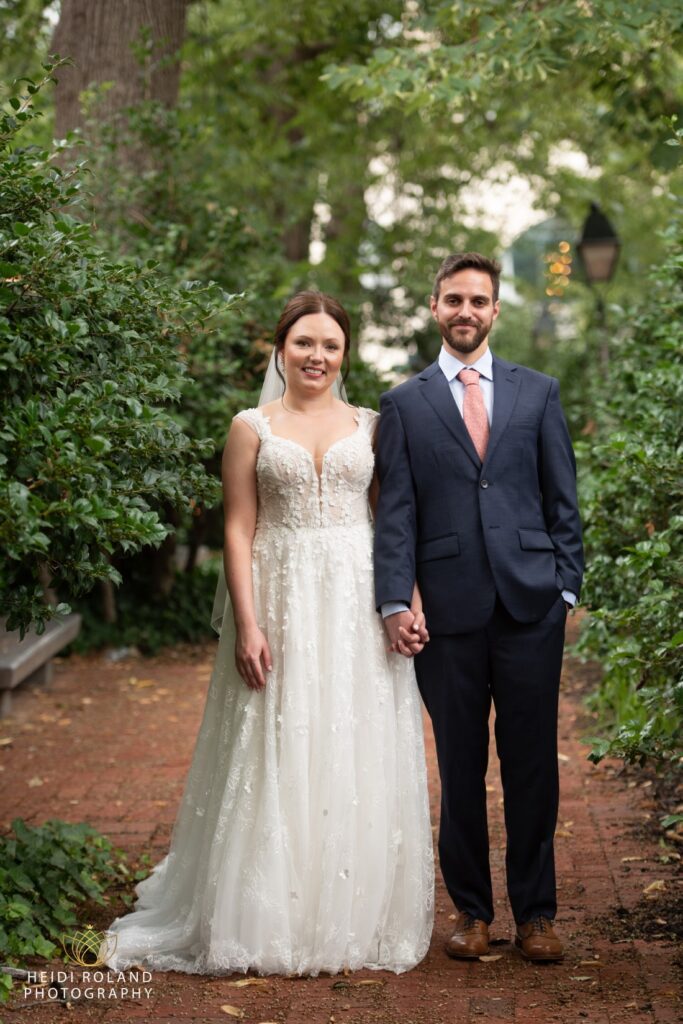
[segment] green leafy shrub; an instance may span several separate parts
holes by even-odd
[[[162,648],[182,642],[195,643],[217,638],[210,624],[210,618],[217,578],[217,561],[200,565],[191,572],[176,572],[174,583],[168,595],[156,600],[150,598],[147,579],[133,570],[127,574],[117,592],[117,622],[111,623],[104,621],[92,600],[76,602],[73,607],[83,615],[82,631],[69,649],[82,652],[107,646],[120,647],[137,647],[144,655],[153,655]]]
[[[647,758],[673,763],[679,753],[683,713],[683,489],[680,454],[683,449],[683,259],[681,255],[682,225],[680,220],[668,231],[669,257],[650,275],[647,301],[622,315],[604,385],[597,390],[593,436],[577,446],[587,553],[587,571],[584,598],[590,610],[578,649],[601,662],[605,673],[592,705],[600,711],[608,735],[594,742],[591,758],[596,761],[608,754],[642,764]]]
[[[125,882],[129,875],[123,853],[114,849],[110,841],[86,823],[72,824],[55,819],[31,828],[20,818],[13,820],[10,833],[0,836],[0,961],[16,966],[35,956],[49,958],[59,954],[61,936],[79,924],[75,909],[87,902],[104,905],[104,892],[111,885]],[[5,975],[4,995],[12,985]]]
[[[56,65],[45,65],[49,75],[41,84],[28,83],[27,95],[13,96],[0,119],[0,368],[4,385],[0,396],[0,600],[10,628],[25,627],[33,620],[40,624],[51,614],[42,600],[46,580],[65,598],[88,592],[99,579],[119,583],[120,574],[112,563],[116,556],[159,544],[171,531],[168,509],[193,509],[216,500],[220,490],[202,462],[215,450],[211,441],[189,436],[170,407],[179,401],[187,375],[189,339],[207,334],[207,320],[224,312],[233,299],[217,284],[196,281],[180,283],[160,272],[155,260],[116,260],[95,246],[90,225],[71,215],[82,203],[84,168],[80,163],[67,172],[58,166],[59,147],[50,152],[17,145],[19,133],[37,116],[32,103]]]

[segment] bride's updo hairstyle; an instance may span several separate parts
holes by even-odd
[[[349,317],[342,305],[334,298],[324,293],[312,290],[296,293],[286,304],[276,326],[274,334],[274,344],[276,352],[276,368],[281,380],[285,382],[280,366],[285,340],[290,330],[301,317],[311,314],[324,313],[334,319],[343,332],[345,341],[342,377],[343,382],[348,375],[349,367],[351,338]]]

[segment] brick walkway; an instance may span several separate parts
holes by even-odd
[[[560,909],[557,926],[569,949],[562,965],[533,966],[523,961],[510,943],[512,924],[503,889],[504,840],[500,786],[495,755],[491,759],[489,791],[497,917],[492,930],[494,942],[488,962],[457,963],[446,958],[442,947],[451,930],[453,909],[438,878],[434,939],[427,958],[417,969],[401,977],[365,972],[345,978],[267,979],[240,988],[229,978],[211,979],[169,974],[154,974],[151,997],[143,1001],[76,1002],[70,1006],[28,1004],[18,992],[10,1007],[0,1011],[0,1020],[55,1022],[223,1022],[235,1019],[286,1024],[447,1024],[482,1021],[488,1024],[574,1022],[639,1024],[680,1020],[683,1004],[676,981],[673,943],[666,931],[667,898],[676,888],[675,862],[663,863],[662,851],[643,830],[643,823],[655,812],[646,781],[619,776],[616,764],[590,765],[578,737],[587,728],[579,719],[582,668],[568,659],[564,680],[560,727],[561,806],[556,845]],[[11,718],[0,721],[0,825],[18,815],[35,824],[50,816],[91,823],[130,853],[150,852],[156,861],[165,851],[191,753],[211,669],[212,647],[171,652],[163,657],[112,663],[100,658],[75,658],[59,663],[51,691],[18,693]],[[662,936],[651,941],[610,938],[603,921],[620,907],[634,908],[654,881],[651,915],[661,921]],[[433,818],[438,819],[438,784],[431,730],[427,727]]]

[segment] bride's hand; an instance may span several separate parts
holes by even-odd
[[[238,630],[235,648],[235,661],[239,673],[249,688],[259,691],[265,688],[266,683],[265,672],[272,670],[272,659],[269,647],[264,634],[258,627],[254,627],[242,630]]]
[[[426,625],[426,619],[421,607],[417,608],[414,605],[410,610],[414,617],[410,630],[400,625],[399,632],[400,645],[398,649],[401,653],[409,657],[419,653],[423,650],[425,645],[429,640],[429,635]]]

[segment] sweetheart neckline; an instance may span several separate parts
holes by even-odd
[[[319,480],[322,479],[322,471],[327,457],[331,451],[343,442],[357,436],[361,432],[360,409],[354,413],[354,419],[357,425],[355,429],[349,434],[343,436],[328,446],[321,458],[321,472],[317,472],[316,459],[313,453],[306,447],[293,439],[274,433],[270,424],[270,417],[265,414],[258,409],[259,414],[266,423],[268,428],[268,436],[276,440],[290,444],[304,452],[309,456],[315,472]]]

